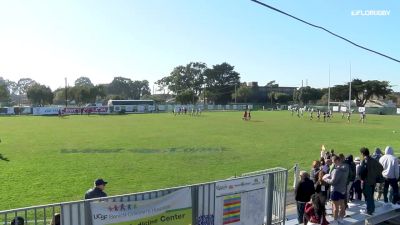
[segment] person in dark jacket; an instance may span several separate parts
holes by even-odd
[[[375,212],[374,193],[375,187],[378,177],[382,175],[383,168],[381,164],[376,160],[371,157],[368,148],[363,147],[359,150],[362,155],[363,159],[360,166],[359,176],[362,181],[363,187],[363,191],[367,207],[367,210],[360,210],[361,213],[371,215]]]
[[[306,203],[310,201],[311,197],[315,192],[314,183],[310,180],[308,172],[302,171],[301,170],[300,175],[301,180],[300,181],[297,185],[295,191],[295,199],[297,203],[297,207],[298,219],[299,224],[303,223],[304,213],[304,211]]]
[[[104,192],[105,186],[108,182],[104,181],[104,180],[100,178],[96,180],[95,181],[94,183],[95,187],[93,188],[88,190],[85,195],[85,199],[99,198],[103,197],[107,197],[107,194]]]
[[[19,216],[15,217],[11,222],[11,225],[24,225],[25,223],[24,218],[23,218]]]

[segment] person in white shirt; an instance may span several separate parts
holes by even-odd
[[[393,198],[392,203],[396,204],[398,200],[398,193],[399,189],[397,181],[399,177],[399,165],[398,160],[394,155],[392,147],[388,146],[387,146],[385,150],[385,155],[380,158],[379,161],[383,168],[382,174],[385,180],[384,183],[384,191],[383,189],[384,201],[386,203],[388,203],[388,193],[389,185],[392,187],[393,191]]]

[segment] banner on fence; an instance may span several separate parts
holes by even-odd
[[[341,106],[340,109],[341,112],[346,112],[347,111],[347,107],[343,106]]]
[[[88,107],[84,108],[84,113],[91,113],[104,114],[108,113],[108,107],[106,106],[97,106],[99,107],[91,106],[93,107]]]
[[[397,114],[400,114],[400,108],[397,108]]]
[[[93,225],[106,225],[110,224],[115,225],[131,225],[129,224],[145,225],[149,224],[156,225],[187,225],[192,224],[192,209],[191,188],[183,188],[167,195],[153,199],[136,201],[114,202],[91,202],[92,221]]]
[[[358,110],[360,113],[363,112],[365,112],[365,107],[359,107]]]
[[[229,224],[234,225],[263,224],[265,215],[266,188],[266,184],[264,176],[256,176],[254,177],[218,182],[215,187],[215,211],[214,224],[223,225]]]
[[[339,112],[339,106],[333,106],[333,112]]]
[[[69,115],[76,114],[82,114],[80,113],[84,111],[80,110],[82,109],[78,107],[75,107],[71,108],[63,108],[62,113],[65,114]]]
[[[57,107],[34,107],[33,110],[33,115],[57,115],[59,111],[59,108]]]

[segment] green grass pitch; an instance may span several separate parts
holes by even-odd
[[[202,117],[176,116],[169,114],[154,114],[111,116],[69,116],[64,118],[24,116],[8,117],[0,117],[0,153],[9,158],[10,162],[0,161],[0,209],[5,209],[65,201],[82,199],[86,190],[91,187],[94,179],[100,177],[110,181],[105,191],[110,195],[128,193],[222,179],[245,172],[280,166],[290,168],[298,161],[303,168],[309,168],[312,160],[318,159],[321,145],[340,153],[359,155],[358,151],[361,146],[368,146],[372,151],[376,147],[394,146],[395,152],[400,152],[400,117],[368,115],[365,125],[358,122],[358,115],[354,114],[350,125],[338,114],[328,123],[312,121],[306,116],[300,119],[286,111],[282,112],[268,112],[254,111],[251,121],[242,121],[242,112],[227,112],[203,113]]]

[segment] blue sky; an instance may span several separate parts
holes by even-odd
[[[349,80],[349,65],[351,61],[353,78],[389,80],[396,90],[400,90],[400,64],[355,47],[328,34],[258,5],[248,0],[124,0],[60,1],[38,1],[0,0],[0,76],[13,80],[17,80],[22,77],[30,77],[53,88],[64,86],[64,77],[68,77],[70,85],[77,77],[88,76],[95,83],[108,83],[117,75],[139,80],[146,79],[152,83],[171,72],[174,67],[193,61],[205,62],[209,66],[224,62],[232,64],[241,75],[241,81],[258,81],[261,86],[271,80],[275,80],[282,86],[300,86],[302,80],[312,86],[319,87],[328,87],[328,72],[331,67],[331,84],[341,84]],[[400,60],[400,0],[350,0],[346,1],[328,0],[262,0],[264,2],[308,21],[325,27],[358,43],[396,58]],[[351,16],[352,10],[390,10],[390,16]]]

